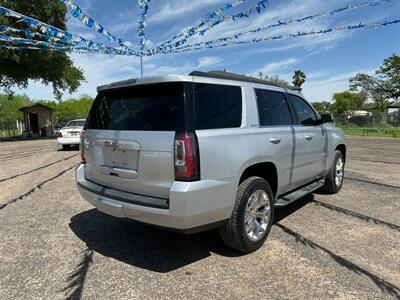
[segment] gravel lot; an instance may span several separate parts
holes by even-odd
[[[348,160],[346,168],[346,178],[342,191],[336,195],[311,195],[285,208],[277,210],[276,222],[264,247],[255,253],[248,255],[241,255],[223,245],[215,231],[186,236],[111,217],[97,211],[81,198],[75,187],[73,167],[79,162],[78,151],[55,151],[55,140],[12,142],[0,142],[0,299],[148,299],[152,298],[219,299],[252,299],[259,297],[266,299],[305,299],[309,298],[370,299],[400,299],[400,140],[348,137]]]

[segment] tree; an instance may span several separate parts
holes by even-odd
[[[296,70],[294,73],[293,78],[292,76],[293,81],[292,82],[294,86],[300,88],[305,81],[306,77],[305,73],[304,72],[300,70]]]
[[[393,55],[385,59],[383,64],[379,69],[375,71],[375,77],[364,73],[359,73],[350,79],[350,90],[355,91],[360,91],[376,103],[376,108],[383,111],[389,105],[400,101],[400,56],[393,54]]]
[[[78,99],[69,99],[64,101],[60,103],[57,103],[53,101],[39,101],[43,104],[52,107],[54,110],[54,119],[56,123],[67,122],[73,119],[86,118],[93,103],[94,99],[89,96],[85,96]]]
[[[337,114],[342,114],[346,113],[350,111],[360,110],[364,108],[367,98],[365,94],[363,93],[358,93],[347,91],[343,92],[334,94],[333,99],[334,101],[331,107],[333,111]]]
[[[0,95],[0,123],[15,123],[17,120],[22,121],[23,119],[23,113],[19,111],[19,108],[26,106],[32,103],[32,102],[26,95],[20,96],[15,96],[12,102],[7,95]]]
[[[290,87],[290,85],[286,80],[282,79],[280,79],[278,75],[268,76],[269,75],[264,75],[262,71],[259,71],[257,77],[260,79],[265,80],[272,83],[285,87]]]
[[[312,104],[315,109],[321,114],[321,113],[330,112],[331,110],[331,103],[326,101],[322,101],[324,102],[313,102]]]
[[[57,99],[61,99],[62,92],[67,90],[71,93],[77,90],[84,78],[82,70],[73,66],[73,63],[66,53],[51,51],[46,51],[19,49],[6,49],[2,48],[0,51],[0,88],[9,95],[12,95],[12,87],[27,87],[29,80],[39,81],[46,85],[52,84],[55,95]],[[66,7],[57,0],[38,0],[22,1],[0,0],[0,5],[40,20],[41,21],[64,30],[66,29]],[[29,29],[26,25],[11,18],[0,17],[0,23],[6,24],[14,28],[23,29]],[[13,36],[18,36],[18,34],[13,34]],[[20,37],[25,37],[21,34]]]

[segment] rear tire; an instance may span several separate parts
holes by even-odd
[[[62,149],[65,150],[69,150],[70,148],[70,146],[68,145],[62,145]]]
[[[321,186],[321,191],[331,194],[335,194],[339,192],[342,186],[344,177],[344,168],[345,162],[344,157],[341,151],[337,150],[335,152],[335,157],[333,161],[333,163],[327,177],[326,177],[324,186],[322,188]]]
[[[242,252],[249,253],[258,250],[264,243],[269,233],[272,226],[274,215],[274,200],[272,190],[268,182],[262,178],[258,177],[251,177],[243,181],[239,186],[231,218],[225,225],[219,228],[220,235],[223,241],[230,247]]]

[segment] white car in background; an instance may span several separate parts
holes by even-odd
[[[83,130],[86,120],[84,119],[77,119],[69,122],[66,126],[62,128],[58,131],[57,136],[58,148],[68,149],[71,146],[78,146],[80,143],[80,135]]]

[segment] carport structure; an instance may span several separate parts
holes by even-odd
[[[53,135],[53,110],[52,108],[39,103],[37,103],[18,109],[24,113],[24,124],[25,122],[24,135],[27,136],[40,136],[44,137]]]

